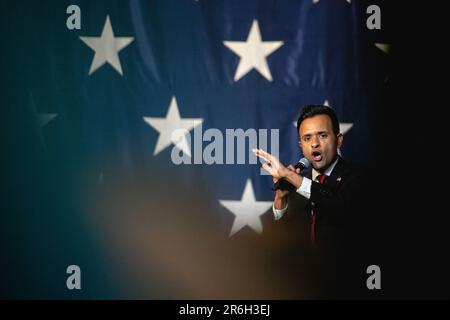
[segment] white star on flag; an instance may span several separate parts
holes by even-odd
[[[269,81],[272,81],[272,77],[266,58],[285,43],[282,41],[262,41],[261,34],[257,20],[253,20],[251,28],[246,41],[223,41],[223,44],[226,46],[240,57],[240,61],[236,70],[234,81],[237,81],[254,68]]]
[[[375,43],[375,46],[380,50],[386,54],[390,54],[390,48],[391,48],[390,44],[386,43]],[[389,79],[389,75],[387,75],[384,80],[384,84],[385,82],[386,84]]]
[[[375,46],[386,54],[389,54],[390,52],[390,44],[386,43],[375,43]]]
[[[107,16],[102,33],[100,37],[79,37],[85,44],[95,51],[95,53],[89,72],[90,75],[107,62],[121,75],[123,75],[122,69],[118,53],[132,42],[135,38],[131,37],[115,37],[114,35],[109,16]]]
[[[152,127],[160,133],[155,148],[153,155],[156,155],[171,144],[173,144],[185,153],[186,155],[191,156],[190,147],[186,138],[186,134],[195,127],[203,123],[203,118],[181,118],[175,95],[172,99],[165,118],[143,117],[145,122],[146,122]],[[175,135],[179,130],[183,130],[181,135]]]
[[[54,119],[57,115],[56,113],[40,113],[38,116],[38,123],[40,127],[43,127],[47,125],[50,121]]]
[[[220,204],[234,214],[235,218],[233,224],[230,234],[230,237],[246,226],[248,226],[258,233],[262,233],[263,227],[260,217],[272,206],[272,201],[256,201],[252,185],[251,180],[247,179],[243,194],[240,201],[232,200],[219,200]]]
[[[344,134],[348,131],[353,127],[353,123],[340,123],[340,130],[342,134]]]

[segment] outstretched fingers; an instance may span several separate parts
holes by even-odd
[[[261,149],[253,149],[252,152],[257,156],[269,163],[274,162],[274,159],[272,155]]]
[[[268,172],[273,175],[273,168],[267,163],[263,163],[261,166],[262,168]]]

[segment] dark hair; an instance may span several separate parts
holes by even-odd
[[[332,123],[333,131],[336,135],[340,132],[339,123],[336,114],[332,108],[324,105],[306,105],[297,121],[297,130],[299,133],[299,129],[301,124],[305,119],[313,117],[317,115],[323,115],[321,114],[328,115],[330,118]]]

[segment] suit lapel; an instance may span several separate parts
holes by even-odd
[[[345,160],[340,157],[336,165],[328,179],[326,180],[325,185],[337,185],[342,183],[345,181],[347,174],[347,165],[345,161]]]

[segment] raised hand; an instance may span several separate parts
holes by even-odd
[[[285,177],[286,175],[290,170],[279,161],[276,157],[265,151],[261,149],[255,149],[257,148],[251,150],[258,157],[265,161],[267,161],[262,164],[262,168],[268,172],[273,176],[273,178],[277,180]]]

